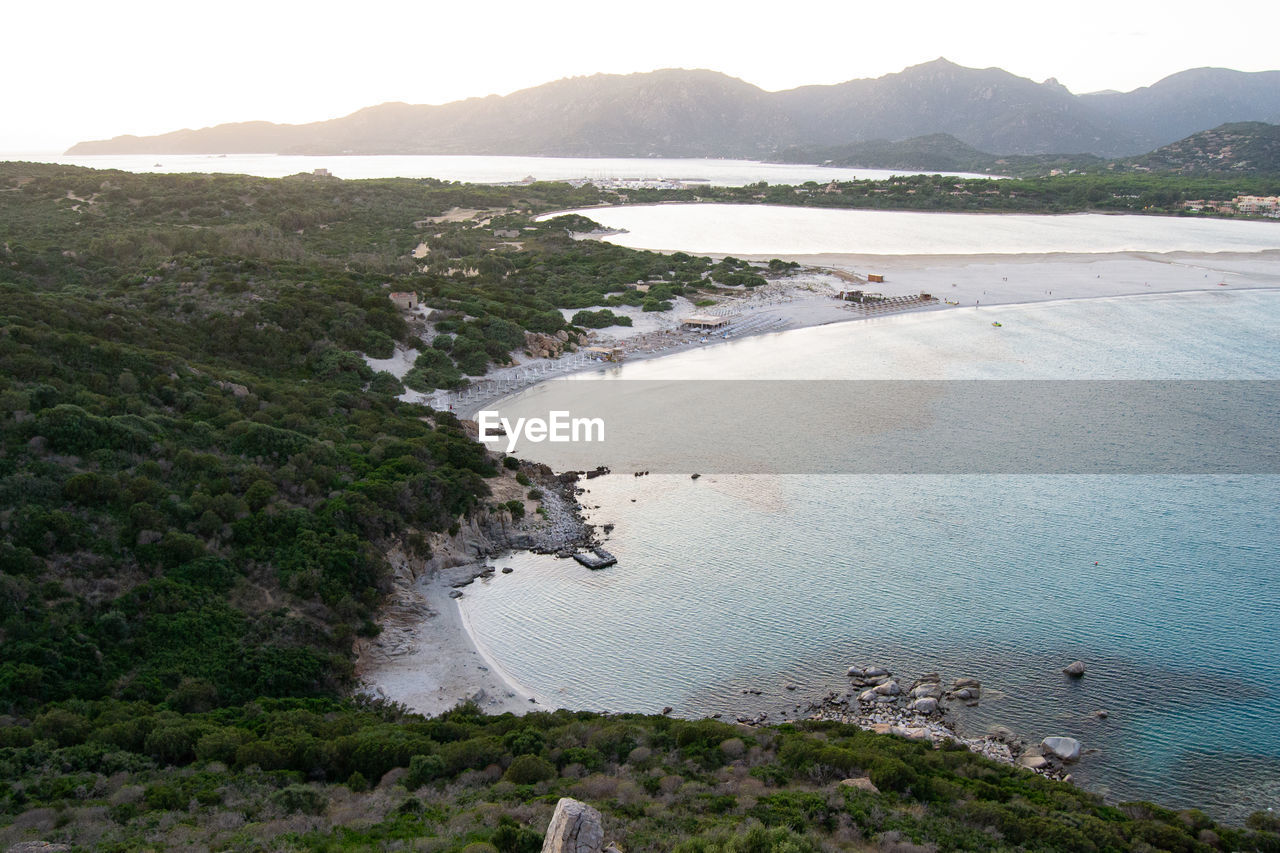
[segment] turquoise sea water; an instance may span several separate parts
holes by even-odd
[[[842,673],[851,664],[885,664],[907,679],[926,671],[981,678],[983,703],[959,718],[968,731],[1005,724],[1030,741],[1055,733],[1078,737],[1089,751],[1074,773],[1081,783],[1117,799],[1149,798],[1174,806],[1200,805],[1229,820],[1280,802],[1280,529],[1280,478],[1273,476],[1118,476],[732,475],[632,477],[629,473],[588,481],[583,499],[597,524],[615,524],[606,546],[621,560],[615,568],[591,573],[571,561],[520,553],[496,561],[517,571],[472,586],[461,603],[481,645],[511,676],[549,703],[574,708],[657,711],[667,704],[686,716],[768,711],[775,720],[795,713],[795,703],[848,685]],[[1101,299],[1001,308],[1002,334],[990,335],[989,317],[962,310],[789,332],[622,368],[621,378],[805,376],[815,364],[852,364],[875,378],[1280,378],[1280,292],[1234,292]],[[1059,670],[1078,657],[1090,667],[1080,683],[1067,680]],[[1102,707],[1111,713],[1105,722],[1089,716]]]

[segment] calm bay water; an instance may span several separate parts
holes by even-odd
[[[343,179],[410,177],[481,183],[516,182],[532,175],[539,180],[608,179],[644,179],[705,180],[714,185],[737,186],[758,182],[797,184],[812,181],[884,179],[898,173],[892,171],[762,163],[758,161],[702,159],[556,158],[538,157],[402,155],[355,156],[316,156],[257,154],[205,155],[70,155],[47,152],[0,152],[0,160],[25,160],[148,173],[231,173],[270,177],[281,177],[322,168]],[[967,173],[953,173],[973,177],[984,177]]]
[[[621,233],[608,236],[609,242],[633,248],[723,254],[774,254],[782,256],[825,253],[958,255],[993,254],[1152,252],[1255,252],[1280,248],[1280,222],[1242,221],[1134,215],[1075,214],[1067,215],[997,214],[820,209],[763,205],[732,205],[662,204],[573,210]]]
[[[795,702],[848,686],[842,672],[851,664],[885,664],[907,679],[927,671],[983,679],[983,703],[960,718],[970,731],[1005,724],[1032,741],[1054,733],[1078,737],[1092,752],[1077,766],[1076,779],[1117,799],[1145,798],[1177,806],[1200,805],[1233,820],[1280,801],[1280,663],[1274,640],[1280,621],[1279,477],[1271,476],[764,476],[730,475],[633,477],[628,473],[588,481],[583,499],[596,522],[616,524],[606,545],[621,561],[611,569],[591,573],[571,561],[520,553],[497,561],[517,570],[471,586],[461,604],[480,643],[511,676],[552,704],[576,708],[655,711],[671,704],[681,716],[769,711],[774,720],[796,713]],[[1101,378],[1280,378],[1280,292],[1216,292],[1085,300],[1000,308],[1009,336],[980,332],[969,309],[793,331],[615,369],[619,378],[811,377],[814,365],[854,365],[867,378],[1059,378],[1086,375]],[[1085,680],[1071,683],[1059,670],[1076,657],[1090,664]],[[1112,715],[1103,722],[1089,716],[1101,707]]]

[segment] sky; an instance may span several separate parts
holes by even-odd
[[[1091,0],[1054,4],[1000,0],[887,2],[794,0],[784,3],[648,0],[639,4],[550,0],[298,2],[290,0],[221,0],[217,3],[79,0],[6,0],[2,19],[8,36],[0,57],[4,120],[0,127],[0,152],[60,151],[80,140],[151,134],[250,119],[294,123],[334,118],[390,100],[429,104],[509,92],[568,76],[648,71],[660,68],[711,68],[771,90],[879,76],[943,56],[964,66],[997,67],[1039,81],[1053,77],[1074,92],[1137,89],[1185,68],[1215,66],[1248,71],[1280,69],[1280,2],[1221,0],[1209,6],[1177,0]]]

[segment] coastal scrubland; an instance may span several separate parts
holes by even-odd
[[[450,414],[399,401],[403,383],[364,361],[410,346],[446,356],[422,368],[476,374],[511,357],[529,333],[578,332],[605,320],[602,307],[692,293],[708,298],[784,268],[643,252],[573,238],[591,222],[535,219],[538,213],[612,200],[601,191],[558,184],[487,188],[425,180],[345,181],[307,176],[280,180],[200,175],[148,176],[29,164],[0,165],[0,841],[42,840],[82,849],[330,849],[535,850],[556,797],[571,793],[601,808],[625,850],[1013,849],[1280,850],[1275,821],[1261,814],[1243,829],[1145,804],[1107,806],[1094,795],[968,754],[817,722],[761,729],[657,717],[551,713],[486,718],[471,706],[428,720],[396,706],[350,698],[353,642],[378,633],[377,611],[389,587],[388,547],[425,555],[431,536],[473,517],[515,512],[493,501],[491,484],[507,470]],[[392,291],[416,291],[431,314],[432,341],[388,297]],[[865,774],[880,793],[837,784]],[[484,212],[478,219],[447,216],[457,208]],[[651,281],[645,295],[626,286]]]

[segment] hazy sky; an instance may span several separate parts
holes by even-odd
[[[60,150],[79,140],[133,133],[142,135],[241,120],[303,122],[337,117],[382,102],[440,103],[467,97],[506,93],[566,76],[643,71],[667,67],[712,68],[772,90],[886,74],[940,56],[973,67],[997,66],[1038,81],[1053,76],[1074,92],[1138,88],[1184,68],[1212,65],[1251,71],[1280,68],[1280,2],[1269,0],[1204,2],[1103,0],[1048,4],[1025,0],[874,2],[644,0],[633,3],[544,0],[301,2],[223,0],[217,3],[80,0],[6,0],[1,18],[7,36],[0,57],[4,120],[0,127],[0,151]]]

